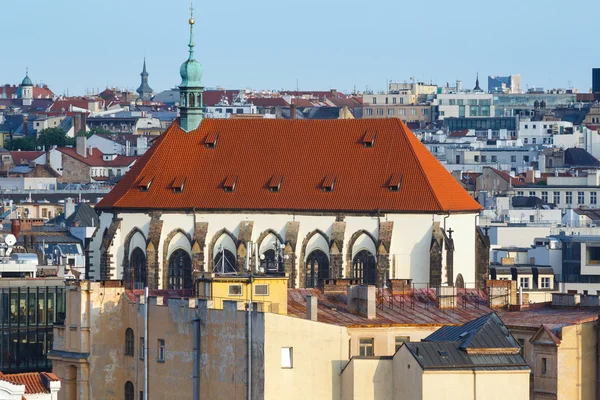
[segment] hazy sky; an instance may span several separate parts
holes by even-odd
[[[500,1],[452,0],[409,1],[403,0],[309,0],[297,1],[275,0],[235,0],[205,1],[195,0],[196,59],[204,66],[204,82],[207,87],[270,89],[295,88],[297,79],[300,90],[337,88],[344,91],[385,88],[386,80],[407,81],[413,76],[420,81],[432,81],[440,85],[461,79],[466,87],[474,86],[475,75],[479,71],[483,88],[487,87],[487,75],[521,74],[523,86],[562,87],[572,86],[585,93],[591,88],[591,67],[600,67],[600,42],[595,19],[600,10],[599,0],[560,1],[556,0],[504,0]],[[0,7],[3,24],[3,55],[0,65],[0,83],[19,83],[28,67],[33,81],[47,83],[55,93],[85,94],[86,90],[114,86],[137,89],[144,55],[147,59],[150,86],[157,92],[180,83],[179,67],[187,56],[189,0],[2,0]]]

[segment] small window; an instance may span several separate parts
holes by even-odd
[[[254,295],[259,296],[268,296],[269,294],[269,285],[267,284],[256,284],[254,287]]]
[[[148,191],[153,181],[154,177],[155,176],[150,176],[148,177],[141,177],[143,178],[139,181],[138,186],[139,187],[141,191]]]
[[[521,277],[520,280],[520,287],[522,287],[524,289],[528,289],[530,288],[529,283],[529,278]]]
[[[163,339],[158,339],[158,352],[157,361],[160,362],[164,362],[165,360],[165,340]]]
[[[547,373],[547,358],[542,358],[541,361],[541,373],[542,375],[546,375]]]
[[[322,190],[325,192],[333,192],[336,181],[336,176],[332,175],[329,175],[324,178],[322,186]]]
[[[139,357],[142,361],[144,358],[144,337],[140,337],[139,353]]]
[[[374,147],[374,144],[376,137],[377,132],[375,131],[369,130],[364,134],[362,143],[364,148],[370,148]]]
[[[525,346],[525,340],[523,339],[517,339],[518,342],[520,347],[520,354],[523,355]]]
[[[134,387],[132,382],[131,381],[127,381],[125,385],[125,397],[124,395],[125,400],[134,400]]]
[[[271,179],[269,185],[269,190],[272,192],[280,192],[283,178],[283,176],[279,175],[274,175]]]
[[[208,134],[205,140],[205,146],[208,148],[212,149],[216,147],[217,141],[219,136],[219,132],[212,132]]]
[[[600,246],[586,246],[587,258],[587,264],[590,265],[600,265]]]
[[[224,191],[227,192],[233,192],[235,189],[237,182],[237,176],[229,176],[225,179],[224,186]]]
[[[541,280],[541,288],[544,289],[549,289],[550,287],[550,277],[542,277]]]
[[[182,193],[186,182],[186,177],[179,177],[175,178],[171,186],[172,186],[172,188],[173,192],[178,193]]]
[[[399,192],[401,187],[402,181],[402,176],[399,174],[395,174],[391,176],[389,181],[388,184],[389,191],[395,192]]]
[[[229,296],[242,296],[242,285],[240,284],[230,284],[228,290]]]
[[[410,341],[410,337],[406,336],[396,336],[395,339],[395,351],[396,353],[399,349],[405,342],[409,342]]]
[[[374,339],[372,338],[360,338],[359,341],[359,355],[362,356],[374,356]]]
[[[131,328],[127,328],[126,332],[125,345],[125,355],[128,356],[134,356],[134,333],[132,329]]]
[[[293,368],[293,348],[291,347],[282,347],[281,350],[281,368],[289,369]]]

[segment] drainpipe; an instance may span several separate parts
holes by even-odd
[[[148,340],[148,328],[149,306],[149,300],[148,302],[149,291],[147,285],[145,288],[145,303],[144,312],[145,316],[144,321],[144,346],[143,350],[144,358],[144,400],[148,400]]]
[[[250,273],[249,281],[250,299],[247,308],[247,333],[248,337],[247,342],[247,400],[252,400],[252,335],[252,311],[253,305],[252,301],[253,281],[253,277]]]
[[[193,400],[198,400],[200,397],[200,373],[199,375],[200,367],[200,319],[193,319],[194,327],[194,334],[193,341],[194,339],[193,352],[194,361],[193,370]]]

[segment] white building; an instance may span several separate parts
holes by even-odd
[[[554,142],[554,137],[557,135],[563,135],[561,138],[567,138],[564,135],[573,135],[573,125],[571,122],[563,121],[521,121],[519,124],[519,130],[518,135],[524,145],[552,145]],[[576,146],[567,146],[571,148]]]
[[[493,102],[493,95],[491,94],[476,92],[465,92],[461,93],[454,93],[438,94],[432,104],[437,107],[438,120],[453,117],[490,117],[495,116],[495,108]]]

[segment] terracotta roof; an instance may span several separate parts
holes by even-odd
[[[27,165],[34,160],[40,156],[44,155],[44,151],[11,151],[10,153],[13,159],[14,165]]]
[[[455,138],[466,137],[470,131],[465,129],[466,130],[455,131],[449,134],[448,137],[451,138]]]
[[[25,394],[33,394],[50,393],[50,391],[46,385],[46,381],[61,381],[55,374],[43,372],[41,373],[36,372],[13,374],[2,374],[0,371],[0,379],[16,385],[25,385]]]
[[[494,168],[490,168],[496,173],[507,182],[511,183],[514,187],[514,185],[519,186],[524,185],[524,182],[515,177],[511,177],[507,172],[503,171]]]
[[[252,98],[248,99],[249,102],[258,107],[275,107],[280,106],[285,107],[289,106],[289,103],[284,99],[280,97],[274,97],[270,98]]]
[[[469,212],[481,210],[480,206],[460,185],[405,125],[398,119],[340,120],[243,120],[205,119],[199,128],[189,133],[180,129],[177,122],[173,123],[108,195],[98,204],[96,208],[240,210],[300,210],[412,212]],[[285,183],[277,197],[270,193],[268,184],[274,173],[285,175]],[[177,175],[188,177],[184,193],[173,193],[169,185]],[[402,189],[397,192],[390,192],[388,182],[393,173],[402,175]],[[370,130],[378,132],[374,147],[366,148],[362,145],[363,135]],[[156,176],[148,192],[143,192],[134,184],[145,176]],[[336,176],[335,191],[323,193],[322,186],[325,176]],[[235,193],[224,193],[223,182],[229,176],[237,177]],[[219,132],[219,138],[214,148],[208,148],[204,141],[215,132]]]
[[[138,158],[133,156],[125,156],[117,155],[115,159],[111,161],[103,161],[103,153],[95,147],[90,155],[89,150],[86,158],[77,153],[76,148],[57,148],[58,151],[82,162],[90,166],[95,167],[125,167],[130,165]]]

